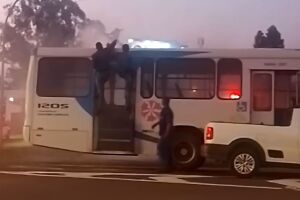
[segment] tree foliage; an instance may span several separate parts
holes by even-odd
[[[86,16],[84,12],[74,0],[53,0],[49,1],[41,0],[20,0],[18,4],[11,10],[11,15],[7,25],[5,28],[5,34],[2,33],[1,42],[5,41],[5,49],[1,51],[2,56],[4,55],[7,62],[13,63],[17,63],[18,67],[9,68],[7,75],[9,78],[13,79],[13,87],[20,87],[24,86],[27,69],[30,52],[34,47],[42,46],[47,47],[57,47],[70,46],[74,45],[75,40],[78,27],[86,20]],[[11,5],[6,5],[5,7],[8,12]]]
[[[276,26],[272,25],[267,29],[267,33],[265,35],[260,29],[257,33],[255,37],[254,49],[255,48],[284,48],[284,39],[281,38],[281,34],[280,33],[277,29]]]

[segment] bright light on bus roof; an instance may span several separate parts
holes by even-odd
[[[240,95],[236,93],[232,93],[231,95],[230,93],[230,99],[234,99],[233,100],[241,98],[240,97]]]
[[[14,97],[9,97],[9,99],[7,99],[11,102],[14,102]]]
[[[130,39],[132,38],[128,39],[128,43],[133,43],[134,41],[134,39]]]

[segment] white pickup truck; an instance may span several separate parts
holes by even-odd
[[[213,122],[209,123],[205,129],[205,143],[203,147],[204,156],[208,159],[223,161],[227,163],[234,174],[240,177],[251,177],[258,171],[260,167],[277,166],[295,166],[300,169],[300,108],[295,108],[292,112],[290,124],[286,126],[274,126],[266,125],[244,124]]]

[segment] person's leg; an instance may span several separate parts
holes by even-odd
[[[163,143],[162,139],[160,139],[157,146],[157,150],[159,158],[161,163],[164,163],[164,155],[163,152],[164,154],[163,149]]]
[[[115,74],[113,71],[110,71],[108,75],[109,77],[110,93],[110,99],[109,103],[112,105],[114,104],[114,100],[115,88],[115,83],[116,79]]]
[[[173,167],[172,158],[171,142],[169,139],[166,139],[165,146],[166,162],[166,167],[167,169],[172,170]]]
[[[170,172],[172,168],[171,167],[171,163],[169,157],[169,152],[168,154],[169,150],[168,148],[167,141],[165,139],[161,139],[159,143],[159,153],[160,159],[162,166],[163,167],[162,172]]]
[[[103,107],[105,103],[105,83],[107,82],[108,78],[109,78],[107,73],[106,72],[102,72],[99,76],[99,98],[98,103],[99,101],[99,108],[102,109],[103,109]]]
[[[131,111],[132,105],[132,89],[133,81],[131,76],[129,75],[131,74],[127,74],[126,77],[125,82],[126,80],[125,93],[126,109],[129,111]]]

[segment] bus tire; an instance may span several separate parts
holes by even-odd
[[[233,151],[233,152],[230,157],[230,169],[233,174],[238,177],[243,178],[250,178],[258,172],[260,164],[260,161],[258,155],[254,150],[246,148],[238,148],[237,150]]]
[[[194,170],[201,166],[204,163],[205,159],[201,154],[201,141],[197,135],[195,134],[182,133],[178,133],[173,135],[172,143],[171,147],[172,163],[174,168],[178,170]]]

